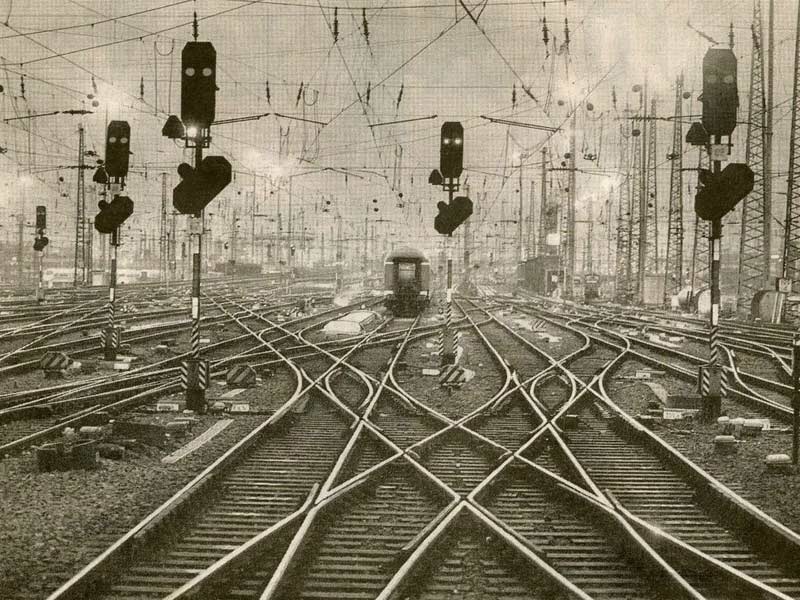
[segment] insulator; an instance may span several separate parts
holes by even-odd
[[[338,7],[335,7],[334,10],[333,33],[334,41],[335,44],[338,40],[339,31],[338,12]]]

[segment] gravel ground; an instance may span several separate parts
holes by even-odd
[[[131,527],[166,500],[239,439],[268,417],[264,415],[242,415],[201,415],[187,435],[167,439],[163,447],[135,444],[129,448],[126,458],[118,461],[101,459],[98,469],[43,473],[37,472],[34,455],[27,453],[0,461],[0,478],[3,482],[3,501],[0,505],[0,589],[3,600],[43,598]],[[254,408],[270,414],[287,399],[294,388],[294,380],[285,369],[277,369],[274,375],[263,379],[260,385],[237,397],[251,399]],[[216,437],[193,453],[174,464],[162,464],[161,459],[204,431],[220,418],[233,418],[234,422]],[[123,418],[153,424],[173,420],[179,413],[129,412]],[[225,388],[217,382],[209,389],[209,398]]]
[[[404,359],[409,367],[396,373],[397,383],[411,395],[424,404],[451,418],[459,418],[467,414],[490,399],[502,387],[503,379],[494,360],[474,331],[462,330],[461,342],[465,350],[460,365],[475,372],[475,377],[460,388],[447,389],[439,386],[438,377],[422,375],[422,369],[427,368],[439,369],[439,358],[430,354],[436,351],[437,336],[433,336],[411,343],[404,352]],[[426,320],[424,324],[435,322]]]
[[[8,600],[17,599],[42,598],[66,580],[108,545],[167,499],[265,417],[238,417],[235,422],[202,448],[175,464],[163,465],[161,459],[168,451],[144,447],[121,462],[102,459],[97,470],[38,473],[29,454],[0,461],[0,477],[4,481],[3,502],[0,506],[0,544],[4,549],[4,557],[0,562],[0,587]]]
[[[767,455],[777,453],[791,454],[791,434],[782,425],[772,422],[774,430],[763,432],[760,436],[742,438],[737,445],[737,453],[729,456],[719,455],[714,452],[713,438],[721,433],[717,424],[705,424],[698,422],[673,421],[655,425],[653,431],[685,455],[689,459],[771,516],[795,531],[800,533],[800,504],[796,500],[800,492],[800,472],[781,474],[768,471],[764,462]],[[632,416],[645,412],[648,400],[656,398],[650,388],[641,383],[619,378],[646,366],[634,361],[626,361],[607,388],[610,398]],[[656,379],[669,393],[694,392],[694,385],[689,382],[670,377]],[[731,417],[748,416],[751,412],[732,402],[723,402],[723,410]]]
[[[558,360],[580,349],[585,343],[585,339],[562,327],[545,322],[524,313],[503,311],[494,313],[497,318],[514,329],[518,333],[531,342],[539,349]],[[535,322],[541,322],[544,326],[536,332],[528,327]],[[546,337],[539,335],[539,331],[559,339],[559,341],[549,341]]]

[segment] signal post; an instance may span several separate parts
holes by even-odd
[[[695,197],[695,209],[698,217],[710,221],[710,251],[711,299],[709,345],[709,362],[699,368],[699,388],[703,401],[703,415],[706,420],[717,419],[721,410],[721,397],[725,395],[725,380],[719,358],[720,266],[722,227],[722,217],[735,208],[738,203],[752,191],[754,184],[754,174],[746,164],[732,163],[721,169],[721,160],[727,160],[730,147],[730,137],[736,126],[738,104],[737,73],[737,61],[732,49],[710,48],[703,60],[702,124],[695,123],[687,135],[687,141],[693,144],[706,146],[713,163],[713,170],[700,169],[698,176],[698,191]],[[722,136],[728,137],[728,143],[723,145]]]
[[[35,226],[36,236],[34,242],[34,251],[36,252],[37,274],[36,298],[39,303],[45,301],[45,289],[43,285],[43,255],[44,248],[49,244],[49,238],[44,235],[46,227],[46,207],[39,204],[36,208],[36,221]]]
[[[204,208],[231,182],[232,172],[230,163],[223,156],[208,156],[203,159],[203,148],[208,148],[211,142],[210,127],[214,121],[216,85],[216,52],[211,42],[198,42],[195,28],[195,41],[187,43],[183,48],[181,60],[181,118],[171,115],[162,130],[163,135],[172,139],[183,139],[186,148],[194,148],[194,166],[182,162],[177,168],[181,181],[173,190],[173,205],[178,212],[189,216],[190,233],[193,241],[192,264],[191,313],[191,358],[181,364],[181,383],[184,390],[187,409],[202,413],[206,410],[205,391],[208,385],[210,371],[209,362],[200,356],[200,347],[202,238],[204,231]]]
[[[447,280],[445,318],[442,330],[441,366],[455,365],[458,359],[452,326],[452,232],[472,214],[472,201],[465,196],[453,197],[455,192],[459,190],[459,178],[463,170],[463,128],[460,122],[444,122],[441,129],[440,160],[440,170],[434,170],[429,177],[429,184],[440,185],[448,194],[448,202],[438,202],[439,213],[434,220],[434,228],[439,233],[445,235],[445,249],[447,265]]]
[[[111,121],[107,127],[105,159],[104,165],[99,167],[92,181],[106,185],[106,198],[98,203],[101,212],[96,215],[94,222],[95,229],[101,234],[110,234],[111,258],[109,286],[108,322],[103,332],[104,360],[115,360],[120,343],[121,331],[115,324],[115,310],[118,248],[120,244],[119,227],[133,213],[133,200],[120,194],[125,185],[125,178],[128,172],[130,149],[130,127],[126,121]],[[108,195],[114,195],[111,200],[107,201]]]

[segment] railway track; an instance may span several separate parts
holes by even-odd
[[[463,312],[469,339],[482,342],[501,381],[490,396],[442,412],[406,389],[397,366],[409,363],[406,353],[432,332],[411,323],[394,350],[376,344],[396,339],[397,332],[379,330],[348,345],[324,346],[309,340],[310,327],[265,341],[297,375],[297,393],[259,429],[50,597],[77,598],[88,590],[104,598],[162,597],[269,598],[439,598],[443,597],[558,598],[800,598],[800,575],[788,565],[800,554],[798,538],[712,479],[622,412],[605,393],[605,381],[616,364],[634,351],[622,335],[609,331],[602,337],[589,323],[552,321],[585,343],[576,351],[552,356],[476,306]],[[570,382],[551,407],[541,400],[543,385],[555,376]],[[133,544],[154,548],[121,572],[116,571]],[[757,541],[746,531],[759,531]]]

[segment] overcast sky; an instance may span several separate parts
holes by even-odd
[[[519,162],[522,157],[525,185],[539,173],[540,147],[548,145],[555,167],[568,147],[568,116],[577,111],[578,166],[595,174],[579,173],[577,185],[580,210],[603,211],[603,198],[617,174],[619,119],[627,105],[635,108],[639,101],[631,86],[647,81],[649,94],[657,98],[659,115],[673,114],[675,77],[684,71],[686,89],[695,93],[682,107],[697,114],[701,58],[714,41],[727,47],[729,26],[733,22],[742,106],[746,112],[750,65],[752,1],[746,0],[580,0],[560,1],[504,0],[466,3],[471,13],[450,0],[280,1],[203,0],[180,2],[166,0],[110,1],[2,0],[0,9],[5,91],[0,101],[4,118],[79,107],[96,111],[83,119],[89,147],[102,155],[106,119],[125,119],[131,123],[133,156],[129,187],[138,208],[132,226],[144,226],[160,204],[160,171],[168,172],[175,184],[175,166],[184,158],[181,148],[159,136],[166,115],[179,112],[180,49],[191,37],[192,11],[200,16],[199,39],[214,42],[218,57],[217,119],[273,112],[262,120],[214,127],[212,152],[229,156],[238,176],[217,210],[227,218],[255,182],[260,212],[274,211],[275,186],[287,187],[290,174],[294,199],[311,214],[326,194],[343,216],[360,220],[372,198],[378,199],[379,216],[400,223],[414,223],[420,210],[432,216],[441,194],[425,184],[429,171],[437,166],[439,129],[443,120],[459,120],[465,125],[465,173],[472,195],[485,191],[484,218],[497,220],[504,200],[508,212],[515,205]],[[61,114],[3,124],[5,210],[16,210],[13,199],[73,193],[77,152],[77,129],[81,118]],[[775,0],[775,154],[776,190],[785,190],[796,0]],[[488,123],[481,115],[564,128],[557,133]],[[671,150],[671,124],[662,121],[658,127],[660,158]],[[668,164],[659,174],[659,197],[663,207],[668,200]],[[734,155],[744,158],[745,126],[737,128]],[[69,218],[72,203],[63,197],[56,208]],[[333,44],[334,8],[338,8],[338,43]],[[381,123],[433,116],[437,118],[390,125]],[[323,127],[285,117],[300,117],[327,124]],[[599,155],[599,161],[582,160],[586,153]],[[33,124],[29,156],[27,124]],[[33,184],[17,175],[31,171]],[[546,18],[549,46],[542,40]],[[25,76],[24,99],[20,87],[20,74]],[[569,44],[565,44],[565,18],[569,28]],[[298,102],[301,82],[306,92]]]

